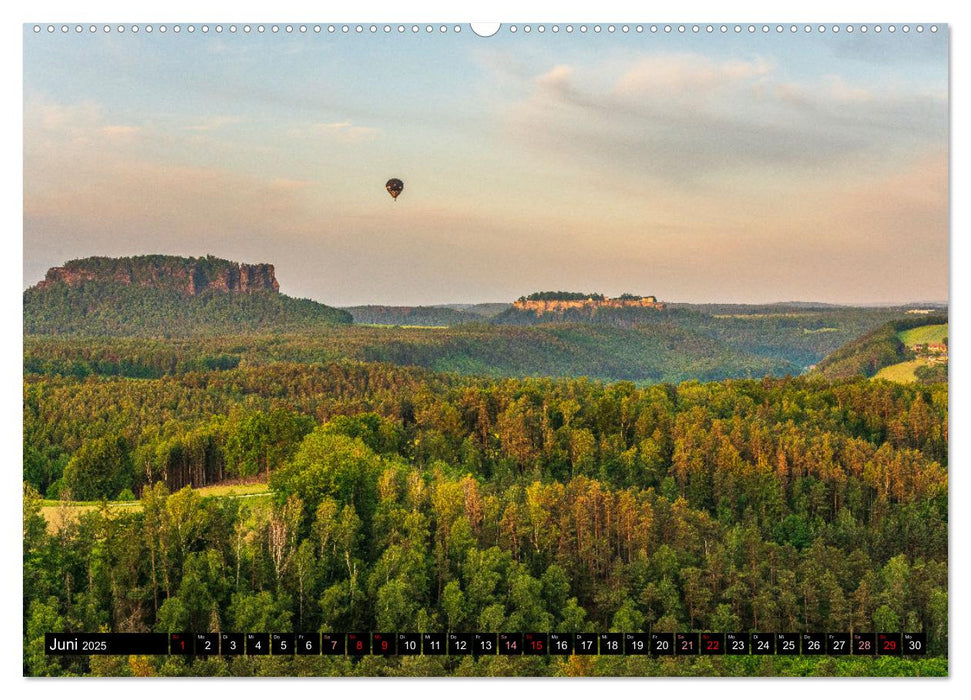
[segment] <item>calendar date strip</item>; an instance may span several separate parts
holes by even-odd
[[[909,656],[926,654],[926,634],[921,632],[843,633],[711,633],[707,632],[651,633],[586,632],[572,633],[496,633],[480,632],[420,633],[416,632],[280,633],[48,633],[44,635],[46,655],[308,656],[403,656],[426,655],[451,656],[551,656],[590,655],[640,656],[753,655],[800,655]]]

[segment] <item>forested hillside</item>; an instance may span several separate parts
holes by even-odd
[[[664,309],[630,307],[624,308],[579,308],[539,314],[529,310],[511,308],[495,317],[492,322],[502,325],[540,326],[573,322],[594,325],[645,328],[660,326],[675,327],[716,340],[735,351],[785,362],[797,368],[797,373],[818,362],[837,349],[889,320],[905,318],[906,308],[863,308],[817,305],[716,305],[672,304]]]
[[[797,365],[804,371],[834,351],[888,321],[906,317],[906,310],[902,308],[811,307],[770,305],[762,306],[728,306],[711,305],[672,309],[673,322],[691,331],[712,337],[738,350],[760,356],[782,359]]]
[[[927,326],[932,326],[947,323],[947,317],[943,315],[920,316],[890,321],[833,352],[815,367],[815,372],[828,377],[874,376],[882,368],[912,359],[914,354],[899,337],[900,332]]]
[[[229,673],[245,675],[300,672],[404,674],[731,674],[945,673],[947,641],[947,389],[854,380],[767,379],[643,387],[578,380],[485,380],[375,364],[279,364],[182,373],[149,380],[27,375],[25,387],[25,671],[30,674]],[[924,661],[801,659],[421,659],[311,660],[145,659],[137,669],[124,659],[51,658],[41,652],[43,630],[138,630],[638,631],[925,630],[932,657]],[[140,508],[95,508],[53,529],[44,525],[37,494],[112,499],[130,490],[140,496]],[[266,478],[274,495],[255,499],[202,498],[185,487],[232,477]]]
[[[547,326],[530,328],[495,327],[480,323],[448,328],[388,328],[341,325],[285,334],[224,335],[160,338],[83,339],[60,336],[29,336],[25,339],[24,364],[26,371],[68,374],[79,377],[95,374],[148,378],[186,371],[235,367],[242,362],[262,364],[281,361],[304,362],[326,362],[341,359],[384,362],[473,375],[500,377],[549,376],[582,376],[650,382],[795,374],[800,368],[787,362],[743,353],[713,339],[675,327],[626,328],[584,325]]]

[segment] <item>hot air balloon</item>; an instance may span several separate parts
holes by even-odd
[[[389,193],[395,201],[402,191],[403,191],[404,185],[400,179],[392,178],[387,181],[386,188]]]

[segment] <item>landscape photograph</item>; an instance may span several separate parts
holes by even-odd
[[[490,37],[456,24],[245,24],[23,25],[23,675],[27,677],[948,677],[949,74],[947,25],[784,25],[504,24]]]

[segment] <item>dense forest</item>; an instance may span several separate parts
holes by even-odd
[[[768,379],[644,386],[577,379],[481,379],[377,363],[280,363],[167,374],[148,380],[27,374],[24,406],[25,670],[27,674],[492,674],[909,675],[946,673],[947,627],[947,389],[864,380]],[[931,657],[925,660],[745,659],[367,659],[356,664],[345,660],[54,658],[42,654],[43,631],[296,630],[481,631],[746,631],[926,630]],[[41,494],[90,500],[139,497],[136,508],[102,505],[46,526]],[[270,493],[250,500],[201,496],[191,488],[232,478],[268,479]]]

